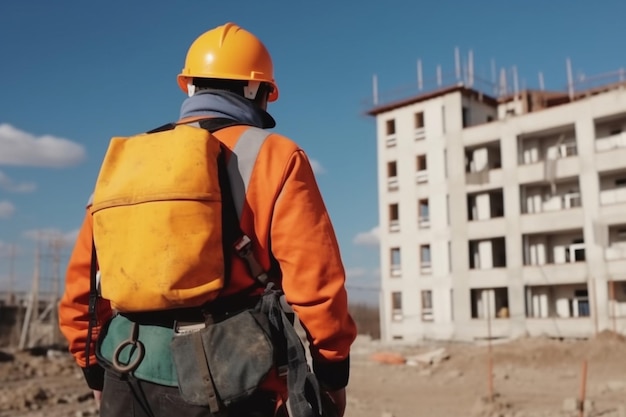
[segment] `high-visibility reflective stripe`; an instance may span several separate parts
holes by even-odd
[[[231,183],[232,194],[238,218],[241,219],[246,193],[254,166],[261,147],[270,133],[262,129],[254,127],[250,127],[243,133],[237,141],[233,149],[233,152],[228,163],[227,169]]]

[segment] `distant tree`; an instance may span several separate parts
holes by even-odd
[[[373,339],[380,339],[380,319],[378,306],[374,306],[366,303],[358,303],[349,305],[349,310],[357,325],[358,333],[364,335],[368,335]]]

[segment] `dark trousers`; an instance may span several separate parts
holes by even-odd
[[[178,388],[160,385],[137,379],[129,375],[121,377],[113,373],[106,371],[100,410],[100,417],[222,417],[270,417],[274,416],[276,405],[276,399],[274,393],[260,392],[248,400],[232,407],[227,414],[216,416],[209,411],[208,407],[197,406],[188,404],[181,398]]]

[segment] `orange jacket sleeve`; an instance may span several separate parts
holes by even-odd
[[[92,215],[87,211],[72,253],[69,262],[66,274],[65,289],[59,305],[59,323],[61,331],[69,342],[69,349],[79,366],[85,370],[87,381],[92,388],[97,388],[98,381],[91,381],[87,371],[86,348],[89,320],[89,306],[90,276],[92,249]],[[97,366],[97,361],[95,355],[95,342],[98,336],[101,324],[110,318],[112,314],[108,301],[98,297],[96,316],[98,321],[93,330],[91,339],[89,363],[90,368]]]
[[[284,171],[282,186],[276,199],[271,225],[271,251],[281,267],[282,285],[288,302],[293,308],[306,331],[310,341],[313,360],[320,382],[324,382],[324,374],[341,373],[339,368],[326,367],[333,363],[347,367],[350,347],[356,336],[356,326],[348,312],[347,294],[345,287],[345,274],[335,233],[309,162],[304,152],[298,149],[290,157]],[[341,386],[347,384],[347,373],[344,380],[326,384]]]

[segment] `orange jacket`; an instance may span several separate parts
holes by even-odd
[[[308,334],[314,363],[321,373],[329,374],[333,372],[327,365],[347,363],[351,344],[356,336],[356,327],[347,310],[347,296],[345,288],[345,275],[335,234],[309,162],[304,152],[294,143],[285,137],[271,133],[261,145],[248,185],[240,223],[243,232],[252,239],[256,257],[265,270],[270,270],[272,258],[276,260],[282,276],[282,285],[285,295]],[[65,292],[60,303],[59,312],[60,327],[69,342],[70,350],[80,367],[86,367],[85,350],[89,317],[88,304],[92,242],[92,218],[88,210],[67,268]],[[253,282],[242,260],[233,255],[231,281],[223,295],[232,294],[250,286]],[[246,126],[233,126],[218,131],[214,135],[232,151]],[[97,307],[99,326],[112,316],[109,302],[101,299]],[[96,364],[92,346],[89,364]],[[96,340],[100,326],[95,327],[92,340]]]

